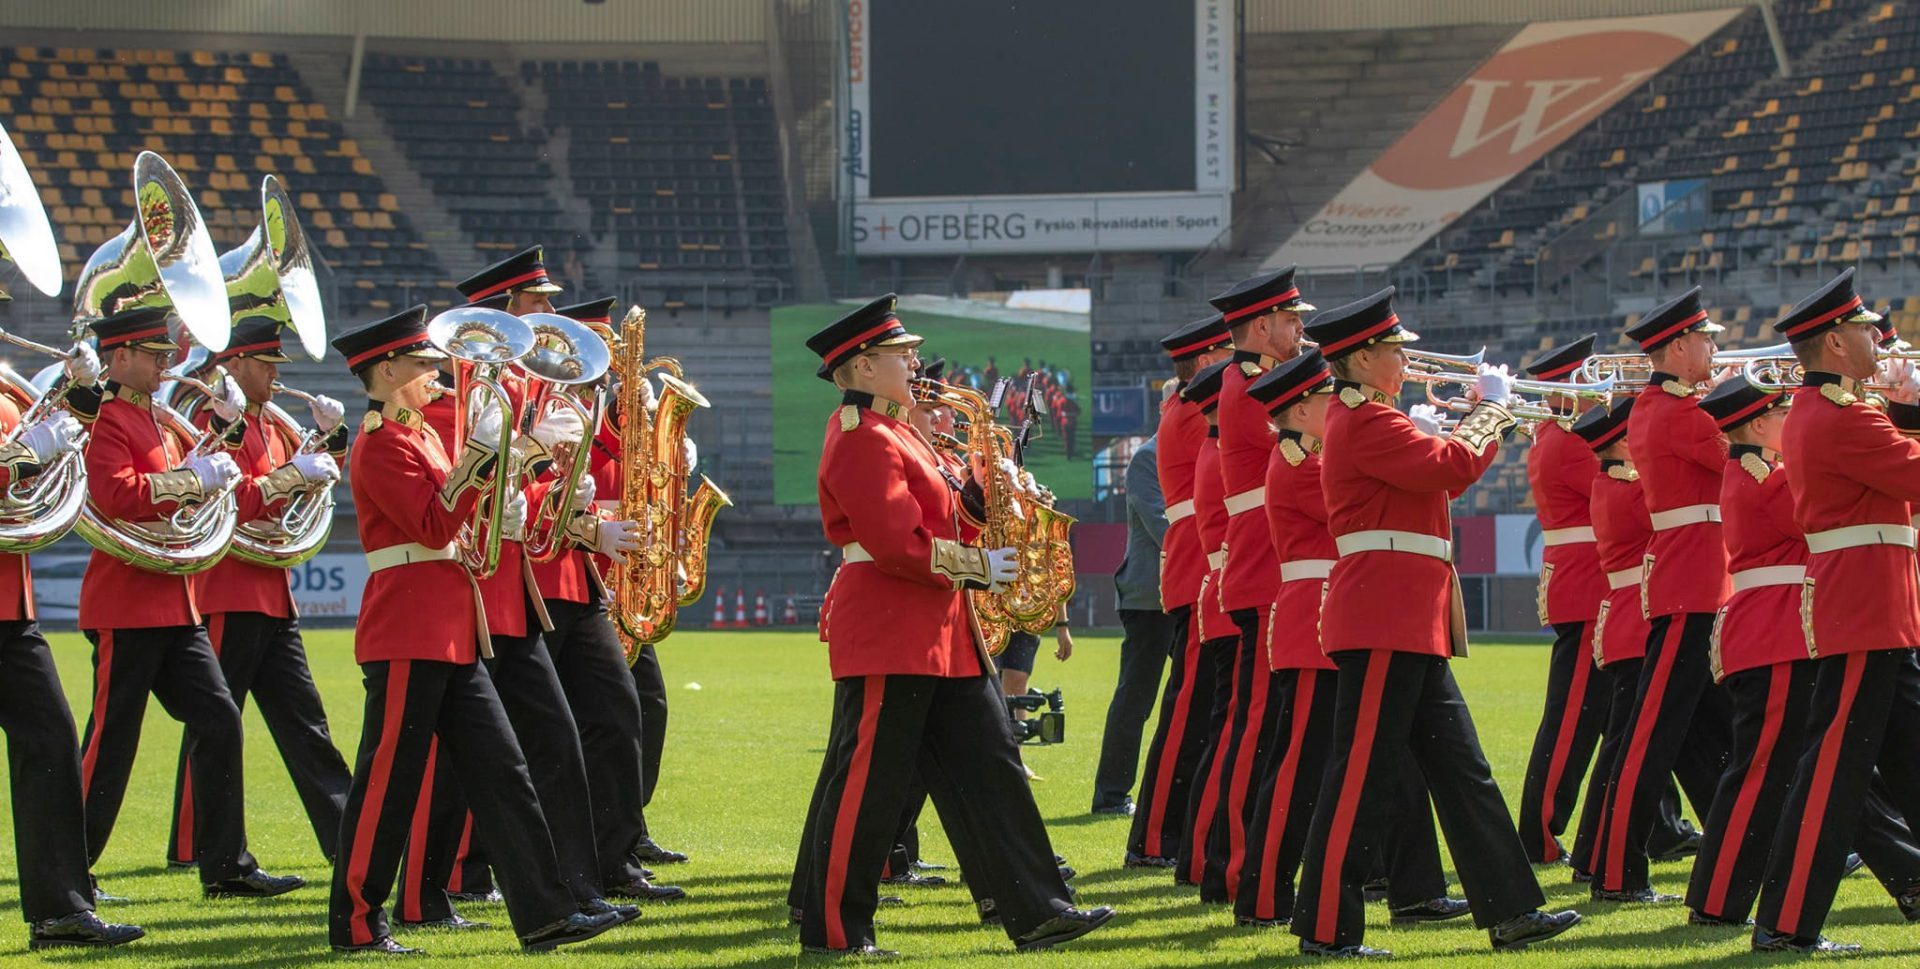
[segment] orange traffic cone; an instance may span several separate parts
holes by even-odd
[[[799,620],[794,594],[790,593],[786,598],[781,620],[782,624],[791,625],[798,624]]]
[[[770,616],[764,592],[756,592],[753,622],[756,626],[770,625]]]
[[[736,591],[734,625],[738,628],[745,628],[749,626],[743,589],[737,587]]]
[[[728,627],[724,593],[716,590],[714,594],[714,617],[712,623],[712,628],[719,629],[724,629]]]

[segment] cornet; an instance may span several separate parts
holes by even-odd
[[[453,308],[428,321],[428,341],[456,361],[454,441],[449,443],[455,453],[463,448],[468,430],[470,398],[476,392],[500,406],[502,418],[495,446],[496,458],[490,485],[484,490],[461,540],[463,564],[478,578],[485,579],[499,567],[502,518],[516,478],[504,464],[510,461],[516,411],[512,399],[498,381],[501,369],[530,352],[535,341],[531,329],[518,318],[502,311],[469,306]]]

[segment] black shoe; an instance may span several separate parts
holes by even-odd
[[[397,920],[398,924],[410,929],[440,930],[453,931],[491,928],[490,923],[468,920],[455,913],[440,919],[417,921]]]
[[[910,871],[880,879],[883,884],[908,887],[928,888],[946,885],[946,880],[943,876],[935,875],[925,875]]]
[[[1159,868],[1170,869],[1176,867],[1177,861],[1173,858],[1143,855],[1129,851],[1124,854],[1123,866],[1127,868]]]
[[[1836,943],[1823,936],[1809,938],[1781,933],[1756,925],[1753,934],[1751,944],[1752,951],[1761,952],[1830,953],[1849,953],[1861,951],[1861,945],[1849,943]]]
[[[1386,900],[1388,892],[1388,883],[1384,878],[1363,883],[1363,898],[1365,902],[1371,903]]]
[[[190,860],[186,861],[182,861],[169,858],[165,865],[168,871],[181,871],[190,870],[197,867],[197,861]]]
[[[900,952],[893,950],[881,949],[871,943],[842,949],[832,949],[824,947],[802,946],[803,953],[839,957],[885,959],[897,958]]]
[[[1843,870],[1842,877],[1850,876],[1864,866],[1864,859],[1857,853],[1849,853]]]
[[[1487,930],[1494,951],[1518,951],[1526,949],[1529,945],[1556,937],[1580,922],[1582,917],[1575,911],[1548,913],[1536,910],[1505,921]]]
[[[1062,864],[1059,868],[1059,873],[1062,880],[1067,881],[1077,877],[1077,870],[1070,866]]]
[[[294,875],[273,875],[257,868],[241,877],[203,884],[203,896],[207,898],[262,898],[282,895],[305,886],[306,882],[302,877]]]
[[[919,859],[916,859],[910,862],[910,868],[917,871],[942,871],[946,870],[948,866]]]
[[[30,926],[29,949],[36,950],[58,947],[108,947],[121,945],[143,937],[146,933],[140,926],[103,922],[92,910],[84,910],[60,917],[33,922]]]
[[[1110,920],[1116,912],[1110,907],[1104,906],[1084,911],[1069,907],[1041,925],[1014,940],[1017,951],[1033,951],[1050,948],[1076,939],[1100,927]]]
[[[1129,795],[1119,804],[1099,805],[1092,807],[1092,813],[1096,815],[1131,816],[1135,813],[1135,803]]]
[[[1317,942],[1303,938],[1300,943],[1299,950],[1302,956],[1330,958],[1390,958],[1393,954],[1390,950],[1378,949],[1361,944],[1339,945]]]
[[[102,889],[96,877],[90,875],[90,884],[95,904],[108,903],[123,903],[129,900],[125,897],[111,894]]]
[[[609,886],[606,891],[608,896],[620,898],[629,898],[643,901],[656,902],[679,900],[687,897],[687,893],[682,887],[673,885],[656,885],[644,878],[639,878],[624,884]]]
[[[803,912],[800,908],[789,906],[789,924],[796,925],[800,924],[803,920]]]
[[[1571,872],[1571,882],[1576,885],[1587,884],[1593,882],[1593,875],[1589,872],[1582,871],[1576,868]]]
[[[524,951],[531,952],[549,951],[559,946],[581,942],[595,937],[620,923],[619,916],[611,912],[598,915],[590,915],[577,912],[519,938]]]
[[[1690,909],[1688,915],[1687,924],[1704,927],[1725,928],[1748,927],[1753,925],[1752,919],[1739,919],[1725,918]]]
[[[1054,853],[1053,858],[1056,865],[1067,865],[1067,859],[1062,855],[1058,853]]]
[[[907,904],[904,897],[893,895],[882,895],[877,898],[876,902],[878,906],[904,906]]]
[[[1003,924],[1001,916],[997,910],[997,906],[994,900],[990,898],[981,899],[976,905],[981,923],[985,926],[999,926]]]
[[[1466,900],[1449,898],[1443,896],[1390,910],[1390,924],[1396,927],[1404,927],[1422,923],[1449,920],[1469,914],[1471,905]]]
[[[1551,865],[1558,866],[1570,865],[1569,854],[1564,844],[1559,838],[1555,837],[1553,841],[1555,848],[1555,857],[1551,860],[1543,860],[1531,862],[1537,866]]]
[[[1276,928],[1290,925],[1290,918],[1263,919],[1249,916],[1236,916],[1235,922],[1237,926],[1261,928]]]
[[[498,904],[504,901],[502,894],[496,889],[492,889],[482,892],[445,892],[449,899],[454,901],[468,903],[485,903]]]
[[[337,953],[348,954],[372,954],[396,956],[406,956],[425,955],[423,950],[402,945],[397,942],[390,936],[384,936],[369,943],[358,945],[333,945],[332,950]]]
[[[1915,887],[1896,895],[1894,899],[1901,913],[1907,922],[1920,922],[1920,887]]]
[[[597,915],[611,913],[619,917],[617,924],[625,924],[638,918],[642,912],[637,906],[613,903],[603,897],[588,900],[580,905],[580,911],[589,915]]]
[[[1649,861],[1670,861],[1677,860],[1698,854],[1702,841],[1702,832],[1687,825],[1685,836],[1675,843],[1659,849],[1649,848]]]
[[[1595,887],[1590,894],[1591,900],[1597,902],[1655,904],[1670,903],[1680,901],[1681,896],[1661,893],[1651,888],[1632,890],[1609,891]]]
[[[632,853],[642,864],[674,864],[687,862],[688,858],[686,854],[665,848],[655,843],[651,838],[642,838],[635,846]]]

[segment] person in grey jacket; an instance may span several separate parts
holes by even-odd
[[[1092,810],[1100,814],[1132,815],[1133,803],[1130,793],[1136,779],[1144,723],[1152,710],[1175,629],[1173,621],[1163,610],[1159,585],[1162,538],[1168,527],[1157,469],[1156,438],[1149,437],[1131,456],[1124,476],[1128,516],[1127,552],[1115,576],[1119,614],[1124,629],[1118,682],[1108,710],[1094,786]]]

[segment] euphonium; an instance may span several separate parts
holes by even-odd
[[[526,354],[533,346],[533,333],[520,319],[502,311],[469,306],[451,309],[433,318],[428,325],[428,341],[455,360],[455,430],[461,439],[448,443],[455,453],[462,449],[468,431],[468,411],[474,396],[499,405],[502,417],[497,439],[493,441],[495,461],[490,480],[459,540],[463,564],[478,578],[490,577],[499,566],[504,509],[518,481],[510,466],[516,420],[513,401],[497,380],[501,369]]]
[[[322,550],[330,533],[335,503],[332,487],[318,487],[298,492],[287,499],[280,514],[271,518],[236,525],[230,556],[251,564],[276,568],[290,568],[306,563]],[[268,434],[275,428],[297,443],[294,454],[319,453],[325,449],[325,436],[318,429],[306,430],[285,410],[270,401],[260,406],[261,417],[269,423]],[[277,382],[273,384],[273,393],[292,396],[311,405],[316,401],[313,395]]]

